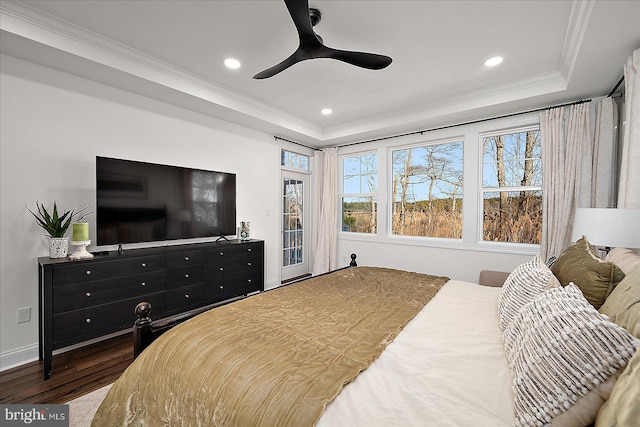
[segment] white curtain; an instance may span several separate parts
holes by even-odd
[[[337,237],[338,227],[337,196],[338,192],[337,181],[338,176],[337,171],[338,164],[337,157],[337,148],[328,148],[315,153],[318,158],[318,166],[321,166],[321,181],[319,197],[317,198],[320,210],[319,217],[319,222],[314,240],[316,243],[313,258],[312,274],[315,275],[324,273],[337,268]]]
[[[617,105],[612,98],[608,97],[595,102],[596,112],[596,124],[594,138],[591,191],[591,204],[579,207],[584,207],[607,208],[615,206],[614,196],[615,194],[614,190],[616,170],[617,135],[618,115]]]
[[[589,103],[583,103],[569,107],[567,117],[565,117],[565,107],[556,108],[545,111],[540,114],[540,127],[542,142],[543,185],[543,219],[541,243],[541,256],[546,259],[552,256],[558,256],[571,242],[571,235],[575,210],[582,185],[580,177],[584,172],[581,160],[583,155],[587,154],[591,157],[591,141],[589,121]]]
[[[638,173],[638,165],[640,161],[640,78],[639,74],[640,68],[640,49],[633,52],[624,68],[625,94],[625,107],[624,130],[622,142],[622,152],[620,170],[620,176],[617,207],[627,209],[640,209],[640,173]]]

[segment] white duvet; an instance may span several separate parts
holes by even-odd
[[[453,280],[448,282],[417,316],[409,322],[403,331],[372,365],[344,388],[335,400],[329,404],[317,425],[321,427],[356,426],[514,426],[511,374],[503,348],[498,318],[497,300],[500,289]]]

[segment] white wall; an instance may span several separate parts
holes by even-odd
[[[231,172],[237,174],[237,221],[251,221],[252,237],[266,240],[265,287],[272,287],[279,283],[279,218],[280,186],[279,179],[280,149],[271,136],[44,67],[2,55],[0,80],[1,100],[0,171],[0,369],[38,358],[38,300],[37,257],[48,255],[47,241],[24,206],[39,200],[47,204],[55,201],[65,209],[88,206],[95,210],[95,155]],[[31,306],[32,322],[16,324],[16,309]],[[95,242],[95,214],[88,218],[91,239]]]

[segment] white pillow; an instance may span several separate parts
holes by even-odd
[[[514,269],[512,273],[508,276],[503,285],[498,299],[499,317],[500,325],[503,331],[507,328],[522,306],[549,287],[561,286],[555,277],[552,272],[540,258],[541,257],[537,256],[531,260],[522,264]]]
[[[592,390],[606,382],[628,363],[639,342],[624,329],[609,321],[607,317],[601,314],[586,300],[577,286],[571,283],[565,287],[552,288],[536,296],[520,310],[503,334],[506,355],[512,369],[516,426],[542,426],[569,409]],[[598,408],[592,410],[594,418]]]

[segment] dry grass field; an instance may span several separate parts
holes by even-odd
[[[501,210],[499,198],[484,199],[483,230],[483,240],[488,241],[539,244],[541,239],[542,217],[542,197],[527,194],[515,197],[509,197]],[[462,208],[459,202],[456,210],[451,210],[451,199],[440,199],[433,202],[430,210],[424,202],[405,205],[404,219],[400,213],[400,207],[396,205],[392,217],[392,231],[393,235],[417,236],[458,239],[462,238]],[[343,224],[350,232],[371,233],[376,233],[375,212],[371,212],[370,206],[355,206],[345,206],[343,218]]]

